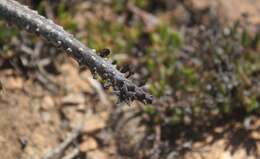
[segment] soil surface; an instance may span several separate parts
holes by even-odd
[[[254,25],[258,25],[259,28],[260,22],[260,16],[259,18],[260,12],[260,1],[256,0],[228,0],[230,1],[222,0],[209,1],[207,0],[192,0],[192,4],[193,4],[195,8],[202,9],[208,8],[206,7],[212,8],[218,12],[220,16],[222,16],[224,19],[233,21],[241,18],[241,16],[247,16],[250,23]]]

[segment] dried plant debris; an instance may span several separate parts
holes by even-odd
[[[64,50],[78,62],[80,66],[84,65],[90,69],[94,76],[97,74],[105,81],[114,88],[115,92],[119,97],[119,101],[130,102],[128,101],[138,100],[144,103],[152,103],[152,96],[148,93],[141,87],[136,86],[133,82],[127,79],[130,75],[125,75],[116,69],[116,67],[109,61],[102,58],[105,57],[109,54],[110,50],[106,49],[101,50],[97,55],[95,50],[88,48],[70,34],[64,30],[61,26],[57,25],[51,20],[47,19],[39,14],[35,11],[13,0],[0,0],[0,17],[9,23],[27,31],[28,32],[38,35],[42,37],[47,41]]]

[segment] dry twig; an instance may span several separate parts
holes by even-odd
[[[61,158],[64,152],[68,147],[68,146],[72,144],[80,134],[81,132],[81,128],[77,129],[75,129],[70,135],[70,136],[65,139],[60,145],[51,151],[46,154],[42,159],[46,159]]]

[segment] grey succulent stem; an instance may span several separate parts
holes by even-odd
[[[66,31],[60,26],[56,24],[51,20],[47,19],[36,12],[37,11],[32,10],[26,6],[21,4],[16,1],[12,0],[0,0],[0,17],[9,23],[27,31],[27,32],[35,34],[42,37],[47,41],[64,50],[74,58],[80,65],[84,65],[88,67],[92,72],[98,74],[112,85],[120,100],[127,101],[138,100],[144,103],[152,103],[152,96],[146,92],[145,92],[143,88],[137,86],[125,77],[124,74],[117,70],[110,62],[105,60],[83,44]]]

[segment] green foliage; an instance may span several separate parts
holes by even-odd
[[[0,39],[2,42],[6,42],[10,41],[11,38],[17,35],[17,30],[13,29],[7,29],[7,25],[3,22],[0,22]]]
[[[66,11],[65,6],[65,2],[63,1],[59,4],[58,11],[58,18],[61,24],[60,25],[64,27],[67,30],[71,32],[76,32],[77,28],[77,24],[73,19],[72,15],[70,13]]]
[[[184,122],[184,116],[188,115],[192,118],[199,118],[194,122],[200,122],[212,117],[204,114],[213,114],[219,117],[223,115],[227,115],[231,114],[236,110],[244,111],[248,113],[258,112],[260,105],[260,98],[259,91],[256,90],[259,84],[259,64],[260,58],[258,41],[260,34],[250,35],[245,28],[242,28],[239,24],[235,23],[232,27],[226,29],[230,30],[230,34],[224,33],[220,26],[214,36],[205,32],[211,32],[211,27],[205,29],[206,31],[199,32],[197,37],[191,37],[187,36],[189,43],[182,42],[179,39],[176,46],[171,48],[168,44],[170,35],[169,30],[164,28],[159,28],[160,32],[152,35],[153,43],[152,47],[158,44],[159,50],[155,58],[147,57],[147,67],[151,74],[156,74],[150,87],[150,91],[154,93],[157,97],[165,97],[169,88],[174,92],[170,98],[174,98],[180,103],[186,103],[180,107],[176,107],[173,105],[163,105],[163,109],[158,109],[156,113],[161,115],[160,121],[162,125],[167,124],[174,125],[179,124]],[[179,51],[179,48],[195,44],[201,43],[193,52],[186,54],[184,59],[181,57],[186,53]],[[149,120],[153,120],[154,115],[151,115]],[[151,49],[156,51],[156,48]],[[188,113],[184,110],[189,110]]]
[[[146,68],[148,73],[143,75],[149,82],[148,88],[158,98],[164,97],[170,94],[169,98],[173,98],[180,102],[185,102],[188,108],[189,106],[193,115],[200,117],[204,113],[210,111],[218,112],[220,114],[228,114],[240,107],[248,112],[253,112],[259,109],[259,96],[252,92],[254,87],[253,83],[246,85],[246,80],[253,81],[257,78],[251,75],[258,71],[259,55],[255,53],[259,46],[259,34],[253,36],[248,33],[246,29],[241,27],[238,21],[231,27],[223,29],[221,26],[217,26],[217,30],[213,30],[214,26],[209,26],[203,31],[198,31],[198,35],[194,37],[188,34],[184,37],[178,32],[173,29],[174,27],[163,22],[154,29],[146,33],[144,23],[139,19],[130,19],[132,25],[125,25],[124,21],[112,21],[102,18],[98,20],[87,19],[86,30],[88,31],[87,42],[90,47],[98,49],[105,47],[111,48],[114,54],[121,53],[127,53],[130,58],[132,50],[137,46],[144,33],[149,35],[144,39],[148,44],[142,46],[145,50],[142,56],[137,59],[140,67]],[[144,111],[149,115],[156,118],[156,121],[164,122],[165,116],[153,114],[163,114],[167,113],[157,109],[149,110],[155,105]],[[114,14],[122,14],[126,8],[125,1],[114,1],[111,6],[114,10]],[[173,123],[182,122],[185,114],[184,108],[180,110],[184,113],[180,115],[174,108],[174,104],[170,106],[176,112],[169,116],[169,120]],[[136,6],[146,9],[149,5],[149,1],[134,1]],[[186,47],[196,48],[192,52],[186,53],[181,50]],[[245,92],[250,92],[245,98]],[[241,76],[239,69],[243,71]],[[195,30],[200,28],[193,28]],[[212,104],[204,103],[208,102]]]
[[[5,23],[1,22],[0,23],[0,48],[2,52],[2,54],[0,54],[0,59],[1,57],[8,58],[13,56],[13,52],[10,51],[10,50],[12,46],[11,47],[11,42],[12,38],[16,37],[18,35],[18,31],[15,29],[9,29],[9,28],[7,29],[8,26]]]

